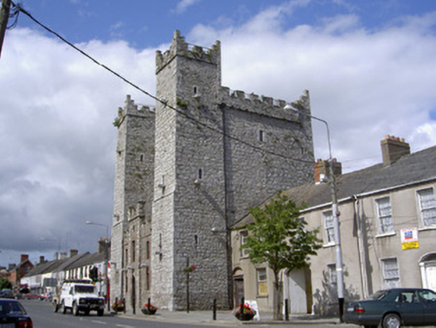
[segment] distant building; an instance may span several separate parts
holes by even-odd
[[[10,280],[12,284],[15,289],[19,289],[21,280],[23,277],[33,269],[34,265],[30,262],[29,257],[26,253],[21,255],[20,263],[14,267],[12,271],[11,270]]]
[[[219,307],[228,308],[236,302],[233,295],[234,273],[231,266],[230,233],[229,227],[247,214],[249,208],[274,195],[277,191],[291,188],[313,180],[313,147],[309,94],[306,90],[301,98],[293,103],[293,109],[289,109],[285,101],[229,89],[221,85],[221,47],[218,40],[210,49],[189,45],[176,30],[169,51],[156,53],[157,98],[156,108],[138,106],[129,96],[114,122],[118,129],[116,157],[114,208],[111,257],[111,298],[126,298],[127,311],[137,311],[150,297],[153,305],[171,310],[208,309],[215,297]]]

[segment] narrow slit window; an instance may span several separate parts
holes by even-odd
[[[264,131],[263,130],[259,130],[259,140],[260,142],[264,142]]]

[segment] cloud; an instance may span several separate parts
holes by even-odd
[[[345,172],[381,162],[380,140],[387,134],[405,138],[411,145],[413,151],[433,146],[436,139],[436,122],[430,118],[436,107],[436,38],[433,29],[436,23],[436,12],[418,16],[409,16],[386,22],[385,27],[371,30],[365,28],[358,13],[320,16],[316,23],[287,25],[290,19],[297,16],[310,5],[308,1],[289,1],[282,5],[268,8],[242,23],[235,24],[232,17],[220,16],[219,21],[227,24],[199,24],[189,31],[182,31],[188,42],[209,47],[217,40],[221,40],[223,86],[289,101],[297,100],[305,89],[310,90],[312,114],[326,120],[330,127],[333,156],[342,162]],[[2,159],[0,163],[0,219],[7,234],[0,240],[1,260],[17,252],[31,252],[36,256],[49,249],[57,249],[57,243],[40,242],[40,238],[52,239],[62,236],[62,249],[77,248],[81,251],[96,251],[97,235],[104,236],[106,230],[84,225],[86,220],[111,225],[112,217],[116,129],[112,123],[127,93],[138,103],[154,105],[154,101],[59,41],[34,30],[17,28],[8,32],[0,62],[2,94],[0,98],[0,140],[2,147]],[[77,45],[82,49],[150,93],[155,94],[155,49],[136,50],[123,41],[105,43],[95,40]],[[313,121],[316,158],[328,158],[325,126]],[[180,1],[179,8],[186,8],[195,2]],[[167,42],[158,48],[163,51],[168,49]]]
[[[0,63],[1,74],[0,81],[3,90],[0,105],[4,109],[0,113],[0,138],[3,154],[0,163],[0,214],[3,231],[14,232],[5,234],[0,241],[0,247],[3,256],[13,250],[44,249],[58,245],[51,243],[40,243],[40,238],[52,239],[69,235],[69,245],[63,244],[63,248],[78,248],[82,251],[96,250],[97,242],[95,235],[105,236],[104,228],[100,233],[90,226],[85,226],[85,221],[90,220],[111,226],[112,220],[112,209],[116,129],[112,123],[117,114],[118,107],[123,106],[125,95],[129,93],[139,101],[152,102],[119,79],[66,45],[32,30],[18,28],[9,32]],[[98,41],[92,41],[77,46],[148,90],[155,92],[154,80],[145,81],[143,77],[154,76],[154,63],[155,49],[137,51],[129,47],[126,42],[103,43]]]
[[[186,11],[188,7],[192,6],[200,1],[201,0],[182,0],[177,4],[176,11],[178,13],[182,13]]]
[[[435,12],[419,17],[406,17],[375,31],[365,29],[355,14],[326,17],[311,25],[299,25],[286,29],[280,21],[279,10],[275,9],[258,15],[244,25],[220,30],[211,25],[197,25],[190,34],[191,43],[211,44],[212,40],[220,39],[222,46],[223,84],[231,88],[291,101],[296,100],[305,88],[311,92],[312,115],[325,119],[330,125],[333,155],[344,162],[344,170],[348,171],[371,165],[381,161],[380,140],[387,134],[403,137],[410,142],[418,140],[417,135],[421,136],[419,144],[411,144],[412,149],[432,147],[435,134],[434,124],[428,125],[431,110],[435,108],[436,96],[433,90],[436,83],[436,39],[432,28],[436,22]],[[313,121],[316,156],[322,158],[328,158],[325,127]],[[276,21],[276,26],[271,28],[270,20]],[[294,11],[287,11],[292,15],[299,15]],[[425,126],[425,134],[419,131]]]

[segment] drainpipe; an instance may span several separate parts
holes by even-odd
[[[368,285],[368,281],[366,265],[366,250],[364,244],[364,237],[362,231],[360,212],[360,203],[358,197],[355,195],[353,195],[354,203],[354,215],[356,223],[357,233],[358,244],[359,262],[361,277],[361,285],[364,299],[369,296]]]

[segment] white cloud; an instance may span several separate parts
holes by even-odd
[[[298,9],[307,5],[307,1],[291,1],[282,6],[267,9],[241,25],[230,25],[231,19],[221,17],[227,26],[199,25],[184,33],[188,42],[209,47],[219,38],[222,46],[223,84],[231,88],[291,101],[296,100],[306,88],[311,94],[312,114],[328,121],[331,131],[333,156],[344,163],[344,170],[349,171],[381,161],[380,140],[387,134],[405,138],[415,150],[434,146],[436,139],[436,123],[430,120],[430,111],[436,109],[436,38],[432,29],[436,23],[436,12],[420,17],[406,17],[375,31],[365,30],[356,14],[320,19],[318,25],[298,25],[287,29],[283,23],[298,14]],[[41,237],[50,238],[62,234],[68,235],[68,247],[89,250],[96,249],[95,230],[83,223],[88,220],[111,225],[116,130],[112,125],[118,107],[123,106],[125,95],[130,93],[137,103],[150,104],[154,101],[95,64],[63,43],[32,30],[17,28],[8,32],[0,62],[0,85],[3,93],[0,99],[0,141],[2,145],[2,159],[0,163],[0,216],[4,231],[14,231],[0,240],[1,258],[10,250],[44,250],[54,245],[38,242]],[[155,91],[155,49],[134,50],[124,41],[104,43],[97,40],[78,45],[85,51],[153,95]],[[322,158],[328,157],[325,127],[313,121],[316,156]],[[178,4],[185,8],[195,2],[183,1]],[[158,48],[167,51],[168,43]]]
[[[182,0],[177,4],[176,11],[178,13],[183,13],[189,7],[200,1],[201,0]]]

